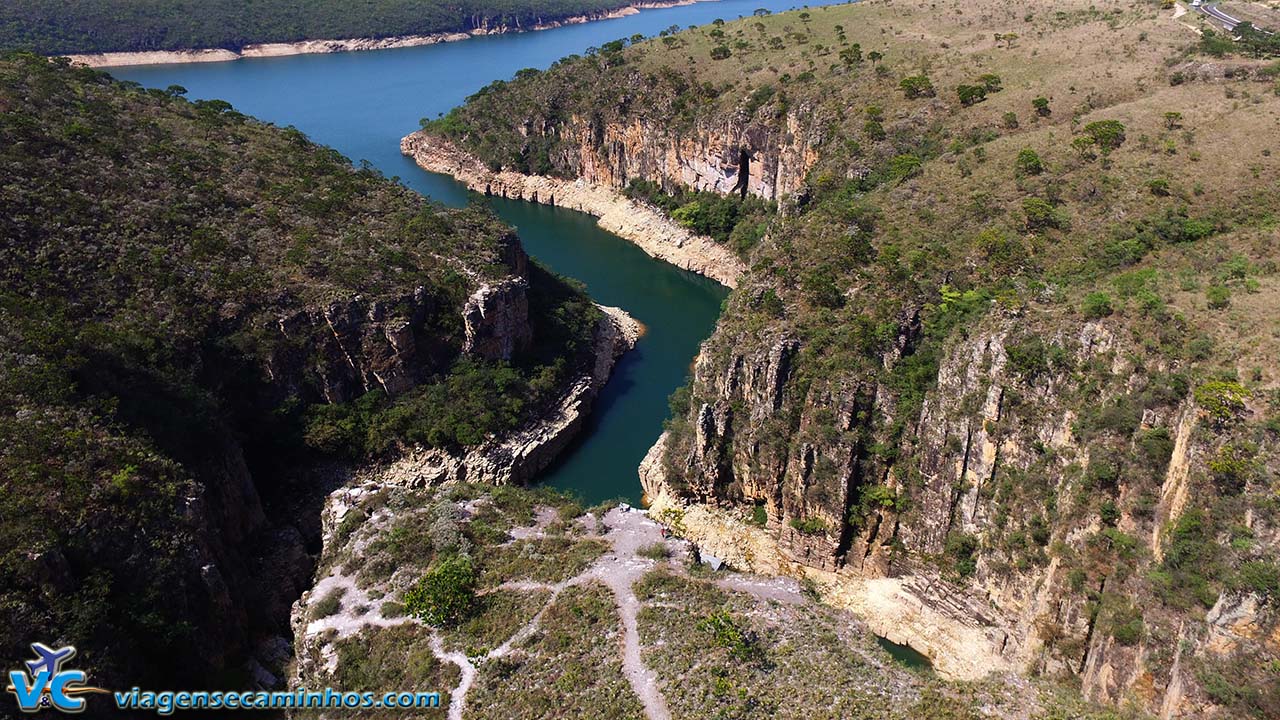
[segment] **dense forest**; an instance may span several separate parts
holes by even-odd
[[[106,681],[102,668],[191,679],[216,668],[238,645],[232,636],[267,599],[246,604],[236,585],[250,576],[237,548],[264,526],[259,499],[306,469],[314,458],[359,458],[400,445],[467,445],[522,421],[587,361],[598,311],[582,292],[528,262],[513,232],[480,208],[447,210],[289,129],[254,121],[220,101],[187,102],[180,87],[149,91],[70,64],[23,53],[0,60],[0,622],[0,653],[17,659],[32,640],[73,639],[84,663]],[[478,286],[517,276],[526,284],[532,345],[506,363],[465,355],[463,307]],[[282,593],[291,592],[288,575],[259,570]],[[160,661],[183,651],[199,658],[180,667]]]
[[[247,3],[240,0],[80,0],[68,3],[57,0],[8,0],[0,6],[0,48],[25,50],[48,55],[53,54],[222,48],[236,50],[250,44],[318,39],[373,38],[465,31],[477,28],[526,27],[576,16],[612,10],[627,5],[626,0],[493,0],[454,2],[435,0],[367,0],[358,3],[341,0],[262,0]]]

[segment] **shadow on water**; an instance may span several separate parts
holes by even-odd
[[[899,644],[880,636],[876,636],[877,643],[899,664],[913,671],[930,675],[934,674],[931,660],[926,656],[908,645]]]

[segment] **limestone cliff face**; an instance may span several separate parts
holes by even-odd
[[[527,281],[521,277],[513,277],[494,284],[484,284],[468,300],[463,313],[466,337],[462,351],[490,360],[510,360],[515,353],[528,347],[533,339],[528,314]]]
[[[701,121],[689,130],[673,131],[669,124],[646,118],[624,117],[609,120],[575,115],[564,127],[555,129],[563,138],[562,149],[550,159],[560,174],[613,188],[624,188],[633,178],[655,182],[665,187],[679,185],[699,190],[728,193],[741,186],[744,176],[746,192],[774,201],[799,190],[809,169],[817,162],[817,149],[823,142],[822,134],[805,121],[804,108],[787,113],[782,119],[760,120],[743,111],[724,118]],[[525,127],[524,133],[538,132],[536,127]]]
[[[436,297],[421,285],[400,295],[380,298],[358,296],[335,300],[325,305],[298,310],[263,328],[264,333],[277,334],[284,342],[272,345],[276,349],[263,368],[278,396],[314,397],[329,403],[346,402],[377,388],[394,397],[447,368],[460,351],[490,360],[507,360],[533,342],[528,313],[528,259],[514,235],[505,238],[501,256],[510,274],[496,281],[478,281],[460,313],[462,345],[439,331],[440,318],[458,313],[447,298]]]
[[[450,175],[474,191],[490,195],[570,208],[596,216],[601,227],[636,244],[649,255],[711,278],[732,288],[745,270],[744,265],[731,251],[707,237],[693,234],[654,208],[631,200],[620,194],[615,187],[587,181],[523,174],[509,170],[494,171],[447,140],[420,131],[405,137],[401,144],[402,153],[413,158],[420,167],[429,171]]]
[[[695,507],[723,518],[692,523],[699,541],[744,564],[761,564],[762,550],[743,555],[743,541],[726,520],[755,505],[767,512],[765,535],[779,555],[760,569],[801,568],[825,585],[828,599],[863,613],[876,631],[928,653],[943,674],[970,678],[998,668],[1079,678],[1086,695],[1105,702],[1135,702],[1164,717],[1220,716],[1200,685],[1203,668],[1238,657],[1280,650],[1278,615],[1260,596],[1221,585],[1199,603],[1183,608],[1153,587],[1171,566],[1161,563],[1194,504],[1188,495],[1209,492],[1210,461],[1239,441],[1239,432],[1213,424],[1185,387],[1170,393],[1162,384],[1173,369],[1158,362],[1136,363],[1142,352],[1105,322],[996,316],[947,344],[937,364],[936,383],[917,407],[901,407],[885,378],[910,350],[919,325],[908,312],[900,325],[901,348],[882,359],[887,372],[843,370],[818,378],[798,361],[805,344],[784,330],[747,337],[723,326],[705,346],[696,366],[690,409],[648,456],[640,472],[648,495],[689,518]],[[1261,553],[1274,555],[1279,529],[1253,511],[1239,517]],[[1027,344],[1050,348],[1051,361],[1027,364]],[[1031,323],[1047,328],[1033,342],[1022,328]],[[1257,461],[1274,467],[1274,452],[1261,450]],[[1118,460],[1125,452],[1148,458],[1143,464]]]

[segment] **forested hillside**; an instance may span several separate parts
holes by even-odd
[[[220,48],[236,50],[250,44],[321,39],[375,38],[466,31],[479,28],[520,28],[625,7],[626,0],[468,0],[452,3],[435,0],[377,0],[355,3],[344,0],[258,0],[252,3],[239,0],[89,0],[8,0],[0,6],[0,49],[21,49],[47,55],[56,54]]]
[[[621,42],[485,89],[447,117],[427,122],[420,141],[461,147],[491,167],[586,180],[651,201],[678,222],[731,244],[750,265],[698,362],[693,383],[671,399],[674,418],[643,469],[647,491],[696,507],[733,505],[790,557],[830,583],[830,598],[856,606],[954,674],[1001,666],[1066,679],[1094,698],[1174,717],[1274,718],[1280,703],[1280,390],[1276,213],[1280,66],[1253,37],[1236,41],[1159,2],[874,2],[720,22],[628,46]],[[891,606],[868,594],[869,580],[904,597]]]
[[[403,446],[461,448],[525,422],[562,392],[566,378],[595,364],[590,340],[600,314],[584,294],[530,263],[513,232],[481,209],[446,210],[290,130],[264,125],[217,101],[187,102],[178,88],[159,92],[112,81],[106,74],[28,55],[0,59],[0,627],[0,653],[17,659],[31,642],[72,641],[98,678],[192,680],[233,665],[258,630],[283,633],[289,608],[310,573],[302,538],[278,509],[324,488],[303,471],[318,459],[360,459],[393,452]],[[507,326],[487,325],[482,310],[507,320]]]

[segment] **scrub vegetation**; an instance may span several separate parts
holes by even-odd
[[[238,50],[247,45],[321,39],[376,38],[470,31],[477,28],[523,28],[582,15],[607,12],[627,5],[621,0],[467,0],[458,4],[435,0],[376,0],[354,3],[344,0],[313,0],[300,4],[294,0],[75,0],[7,0],[0,8],[0,49],[21,49],[43,54],[122,52],[216,48]]]
[[[518,243],[511,231],[482,209],[446,210],[288,129],[257,122],[219,101],[188,102],[181,89],[151,90],[29,54],[0,58],[0,519],[0,647],[8,657],[21,657],[31,639],[72,637],[98,668],[165,668],[198,638],[199,613],[185,603],[203,591],[195,538],[206,531],[202,492],[250,486],[266,496],[317,458],[360,459],[410,446],[468,446],[524,422],[559,394],[562,381],[588,360],[597,311],[579,288],[535,267],[528,278],[535,346],[506,364],[462,357],[462,306],[479,283],[508,276]],[[356,298],[415,318],[423,381],[394,397],[336,388],[322,348],[333,335],[324,314]],[[39,589],[50,581],[66,590],[47,595]],[[260,509],[242,507],[250,524]]]

